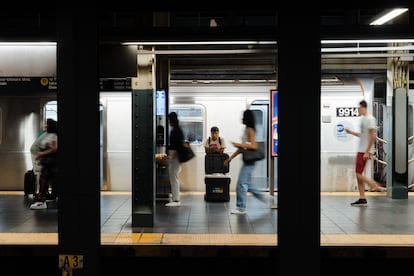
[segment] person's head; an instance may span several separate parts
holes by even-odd
[[[243,112],[243,114],[242,121],[245,126],[255,129],[255,119],[253,111],[249,109],[248,109]]]
[[[56,121],[52,119],[47,119],[46,124],[46,129],[48,133],[57,133],[57,121]]]
[[[211,126],[211,135],[210,135],[212,139],[213,141],[214,139],[214,141],[218,139],[219,135],[219,128],[217,126],[213,126],[212,128]]]
[[[178,126],[179,123],[177,114],[176,112],[172,112],[168,114],[168,118],[170,125],[174,127],[177,126]]]
[[[43,130],[47,131],[47,127],[49,123],[50,122],[55,121],[53,119],[49,118],[47,118],[45,122],[44,120],[43,129]]]
[[[359,111],[360,115],[366,115],[367,113],[367,102],[365,100],[361,100],[359,103]]]

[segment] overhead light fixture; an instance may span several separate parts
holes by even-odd
[[[124,42],[120,44],[125,45],[177,45],[251,45],[275,45],[278,43],[275,41],[151,41],[153,42],[145,41],[137,41],[133,42]]]
[[[397,8],[395,9],[394,9],[382,16],[375,20],[370,23],[370,25],[382,25],[386,23],[404,13],[408,11],[408,8]]]
[[[0,42],[0,46],[55,46],[58,44],[55,42]]]
[[[414,39],[396,39],[392,38],[394,39],[356,39],[336,40],[321,40],[321,43],[324,44],[369,44],[388,43],[414,43]]]
[[[407,45],[403,46],[394,46],[374,47],[349,47],[329,48],[321,48],[321,52],[325,53],[346,52],[374,52],[385,51],[383,52],[390,51],[407,51],[414,50],[414,45]]]

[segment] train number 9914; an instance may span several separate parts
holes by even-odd
[[[356,117],[360,116],[358,111],[358,107],[337,107],[336,110],[337,117]]]

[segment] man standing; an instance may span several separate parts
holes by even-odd
[[[367,103],[364,99],[359,102],[359,113],[361,117],[360,132],[356,132],[346,128],[345,131],[350,134],[356,136],[360,138],[359,143],[358,150],[356,158],[356,164],[355,169],[358,187],[359,195],[359,199],[356,201],[351,203],[352,206],[366,207],[368,205],[365,194],[365,182],[371,187],[371,191],[376,191],[381,192],[386,191],[386,188],[382,187],[375,180],[371,179],[363,174],[365,169],[367,160],[370,160],[375,151],[374,145],[376,138],[376,126],[377,122],[375,117],[368,113],[367,108]]]

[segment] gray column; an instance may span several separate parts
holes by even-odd
[[[408,199],[408,136],[407,132],[408,128],[408,117],[407,113],[408,107],[408,102],[407,87],[401,87],[394,90],[393,103],[393,115],[392,134],[393,132],[392,145],[393,158],[392,167],[392,182],[390,194],[393,199]]]

